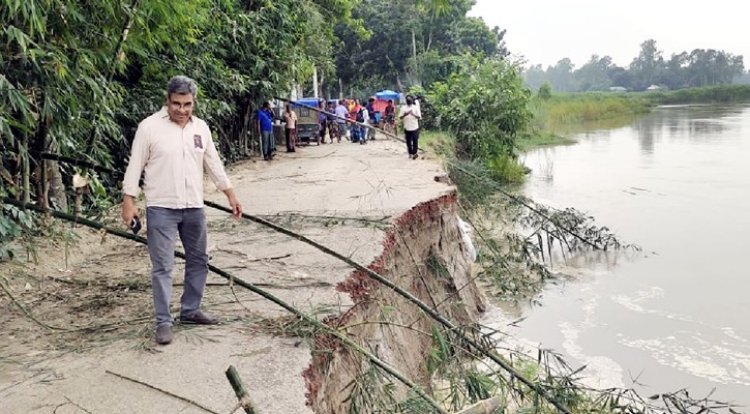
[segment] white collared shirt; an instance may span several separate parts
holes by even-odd
[[[411,113],[402,118],[403,126],[405,131],[414,131],[419,129],[419,118],[421,115],[420,107],[416,105],[403,105],[399,111],[399,118],[403,117],[407,112],[411,111]]]
[[[145,194],[148,206],[178,209],[203,207],[203,185],[204,167],[219,190],[231,189],[231,184],[224,170],[223,164],[215,147],[210,130],[206,122],[193,115],[184,128],[170,120],[165,106],[160,111],[151,115],[139,124],[132,146],[130,158],[123,183],[123,193],[135,197],[140,194],[139,181],[141,172],[145,170],[143,190]]]

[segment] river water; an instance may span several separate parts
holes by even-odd
[[[561,352],[573,366],[588,365],[587,374],[600,386],[631,386],[636,377],[643,395],[689,388],[692,396],[704,396],[716,387],[715,398],[750,406],[750,208],[750,106],[703,106],[663,106],[625,127],[579,134],[578,144],[540,149],[526,154],[524,163],[534,170],[523,191],[538,202],[561,208],[571,206],[594,216],[598,224],[610,227],[622,240],[642,246],[643,254],[605,259],[591,254],[577,257],[556,269],[574,277],[548,285],[533,306],[529,305],[521,312],[525,318],[516,328],[503,328],[526,342]]]

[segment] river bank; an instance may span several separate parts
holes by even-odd
[[[736,103],[746,102],[750,101],[750,85],[719,85],[709,87],[681,89],[672,91],[664,90],[641,92],[616,93],[610,92],[558,93],[545,97],[535,96],[530,103],[530,109],[534,116],[528,131],[520,135],[516,143],[523,153],[540,147],[572,144],[576,142],[573,136],[592,130],[620,128],[649,113],[658,105]]]
[[[120,374],[185,397],[215,412],[228,412],[237,402],[223,374],[229,364],[237,366],[259,413],[344,413],[357,397],[350,385],[367,367],[356,355],[312,332],[274,304],[210,275],[204,306],[224,321],[219,327],[177,327],[175,343],[157,348],[151,339],[149,261],[145,247],[81,228],[77,229],[80,240],[65,253],[58,245],[40,245],[39,263],[1,264],[15,304],[7,294],[0,299],[5,336],[0,341],[0,395],[5,413],[77,412],[79,406],[91,412],[207,412],[194,405],[112,375]],[[434,179],[444,171],[430,155],[416,161],[407,160],[402,143],[378,140],[364,147],[345,143],[305,148],[270,163],[243,162],[228,169],[239,197],[249,213],[268,218],[379,271],[426,302],[440,305],[441,312],[462,323],[471,323],[483,307],[481,296],[471,277],[471,265],[458,229],[454,187]],[[338,261],[301,242],[248,223],[234,221],[222,212],[208,210],[210,263],[262,288],[345,332],[427,388],[431,382],[423,360],[432,341],[415,332],[430,331],[432,324],[418,311]],[[175,300],[179,297],[182,265],[178,260],[175,271]],[[223,195],[212,191],[206,198],[222,204]],[[397,385],[394,396],[406,399],[406,389]],[[393,327],[399,324],[412,326],[405,331]],[[423,265],[431,262],[440,264],[439,269]]]

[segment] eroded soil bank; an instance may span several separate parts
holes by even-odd
[[[211,274],[204,301],[206,310],[222,318],[224,324],[213,327],[177,327],[175,343],[157,348],[152,339],[149,263],[145,246],[78,228],[79,239],[66,250],[62,242],[38,242],[39,263],[0,264],[13,297],[0,295],[0,325],[0,400],[3,413],[55,413],[94,412],[182,413],[229,412],[237,401],[223,373],[230,364],[238,368],[259,413],[346,413],[353,392],[352,383],[369,370],[359,357],[322,335],[301,329],[279,306]],[[241,202],[250,214],[263,216],[371,267],[460,323],[471,322],[483,307],[459,231],[454,188],[433,178],[443,173],[439,163],[430,159],[408,160],[401,143],[379,140],[364,146],[343,143],[304,148],[270,163],[246,162],[229,169]],[[234,221],[222,213],[208,208],[210,263],[268,291],[308,313],[350,334],[356,341],[418,383],[429,387],[425,362],[431,325],[414,306],[342,263],[308,245],[252,223]],[[181,291],[182,262],[176,261],[173,300],[175,313]],[[112,373],[132,378],[189,400],[181,400],[157,390],[122,379]],[[213,192],[206,197],[221,204],[225,201],[220,193]],[[398,386],[393,393],[404,398],[406,391]]]

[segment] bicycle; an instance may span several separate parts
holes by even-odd
[[[386,119],[385,122],[384,128],[383,128],[386,133],[389,133],[394,135],[396,134],[395,121],[394,119]]]

